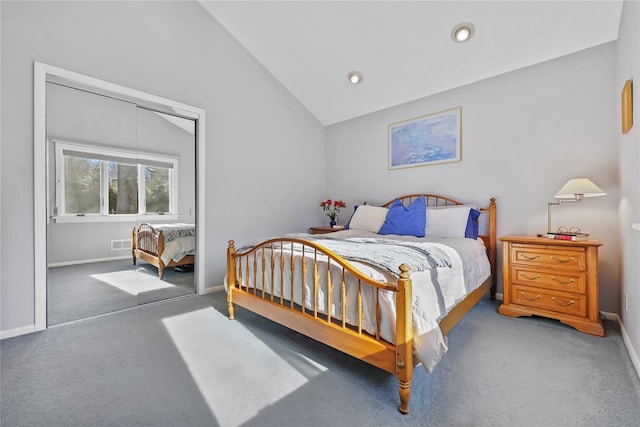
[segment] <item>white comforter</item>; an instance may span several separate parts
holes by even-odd
[[[419,242],[427,248],[431,246],[438,246],[448,254],[451,262],[451,267],[439,267],[428,270],[411,272],[412,283],[414,347],[418,359],[430,373],[435,367],[447,350],[447,344],[437,324],[455,305],[483,283],[490,275],[490,266],[483,241],[463,238],[422,238],[388,235],[383,236],[359,230],[345,230],[330,234],[329,238],[381,238]],[[380,294],[381,322],[380,337],[395,344],[395,322],[396,316],[395,293],[382,290]],[[376,330],[375,307],[375,294],[371,288],[363,287],[363,328],[368,332],[375,335]],[[341,319],[340,294],[341,268],[332,265],[332,294],[330,311],[335,318]],[[357,284],[347,281],[347,322],[354,325],[357,320]],[[396,283],[396,279],[386,272],[361,262],[351,262],[363,273],[378,281]],[[285,254],[284,282],[283,295],[285,299],[291,299],[289,256]],[[305,281],[305,307],[312,309],[313,279],[309,277]],[[327,312],[326,286],[322,286],[318,296],[318,309],[323,313]],[[294,302],[301,304],[302,289],[300,277],[295,277]],[[276,297],[280,297],[279,274],[279,266],[277,266],[276,285],[273,292]],[[326,269],[319,268],[320,284],[326,283]],[[271,292],[270,277],[266,277],[265,291]],[[252,276],[242,280],[253,287]],[[295,262],[300,263],[301,253],[297,253]],[[307,276],[312,276],[312,268],[308,268]],[[313,265],[313,260],[307,259],[308,266]],[[301,269],[297,268],[295,273],[301,276]],[[261,271],[260,260],[258,258],[258,271]],[[315,242],[322,245],[322,239]]]

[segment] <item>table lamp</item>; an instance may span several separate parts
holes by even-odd
[[[557,202],[548,202],[548,233],[551,233],[551,206],[556,205],[560,205],[566,202],[581,202],[583,198],[588,197],[604,196],[606,193],[589,179],[587,178],[578,178],[569,180],[555,195],[555,198],[559,199]]]

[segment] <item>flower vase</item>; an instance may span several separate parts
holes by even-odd
[[[334,228],[337,223],[335,219],[331,219],[330,222],[330,227],[333,228]]]

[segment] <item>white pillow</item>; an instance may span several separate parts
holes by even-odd
[[[367,205],[360,205],[355,211],[349,223],[349,229],[355,229],[368,231],[376,233],[380,230],[385,221],[388,210],[387,208]]]
[[[465,237],[465,232],[471,207],[458,205],[458,206],[427,207],[426,212],[426,224],[425,235],[428,237]]]

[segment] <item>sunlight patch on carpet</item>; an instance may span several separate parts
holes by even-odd
[[[155,290],[173,287],[174,285],[161,280],[157,276],[155,277],[149,274],[139,272],[136,270],[125,270],[91,275],[91,277],[96,279],[127,293],[134,295]]]
[[[220,425],[225,426],[239,426],[256,416],[261,410],[270,406],[303,386],[312,378],[325,372],[327,368],[298,353],[292,351],[280,345],[265,343],[248,330],[239,322],[230,320],[212,308],[207,308],[162,320],[176,347],[181,355],[201,393]],[[253,366],[250,370],[241,370],[239,366]],[[219,328],[225,328],[229,333],[221,333]]]

